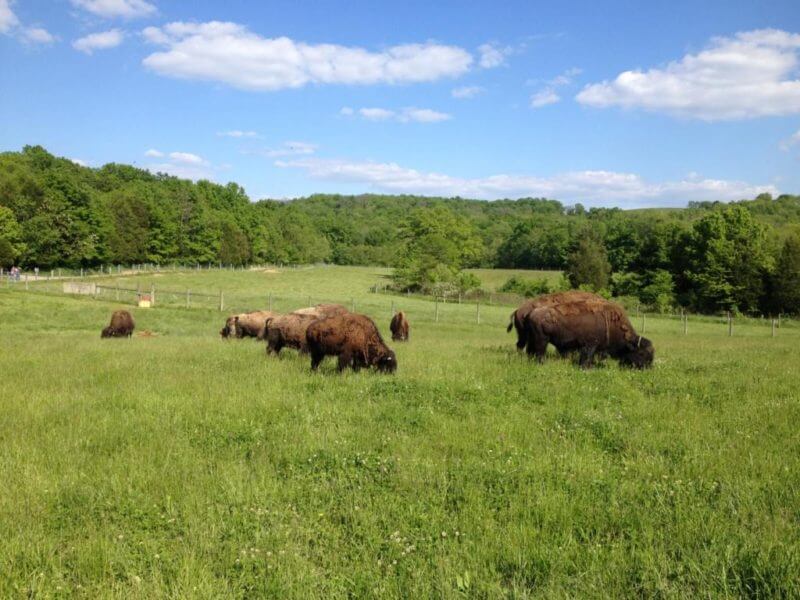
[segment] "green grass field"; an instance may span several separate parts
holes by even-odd
[[[657,348],[656,366],[646,373],[621,370],[611,361],[589,372],[554,357],[539,366],[518,355],[506,326],[510,306],[482,306],[478,325],[475,305],[440,304],[438,323],[430,301],[367,292],[386,272],[380,269],[326,267],[278,272],[199,272],[120,278],[120,286],[177,290],[154,309],[132,309],[139,329],[154,335],[126,340],[99,340],[112,310],[125,305],[105,293],[98,299],[35,293],[58,289],[57,282],[0,291],[0,597],[171,598],[512,597],[800,597],[800,328],[785,323],[775,338],[757,319],[735,327],[732,338],[720,320],[691,321],[685,336],[677,319],[647,318],[647,333]],[[393,377],[369,372],[337,374],[331,358],[313,375],[307,358],[286,350],[281,357],[266,357],[263,344],[249,340],[222,342],[217,334],[224,318],[210,298],[206,308],[181,308],[180,289],[215,293],[222,288],[237,308],[264,308],[270,293],[281,310],[323,300],[351,301],[375,318],[387,338],[392,301],[411,316],[411,343],[394,345],[400,367]]]

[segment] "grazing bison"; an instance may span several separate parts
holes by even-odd
[[[131,337],[136,324],[131,314],[125,310],[117,310],[112,315],[110,324],[101,331],[101,338],[122,337]]]
[[[518,339],[516,345],[518,350],[522,350],[526,345],[527,339],[524,325],[525,317],[534,310],[542,307],[553,306],[565,302],[571,302],[583,300],[589,300],[599,297],[594,294],[577,290],[562,292],[541,295],[535,298],[527,300],[514,311],[510,316],[510,321],[507,327],[507,332],[510,332],[512,328],[516,329]]]
[[[256,312],[243,313],[230,316],[226,321],[225,325],[220,332],[221,337],[226,338],[233,337],[238,338],[253,337],[259,339],[264,339],[264,327],[266,319],[277,315],[277,313],[270,311],[254,311]]]
[[[390,329],[392,333],[392,339],[395,341],[408,341],[409,337],[409,323],[403,311],[400,311],[394,315],[390,323]]]
[[[623,308],[616,304],[596,296],[592,299],[565,303],[537,308],[526,316],[524,322],[527,339],[527,353],[542,362],[549,342],[561,353],[579,350],[581,367],[592,367],[596,354],[612,356],[623,365],[638,368],[651,367],[654,356],[654,348],[651,341],[636,334]]]
[[[340,372],[349,366],[356,372],[362,367],[374,367],[382,372],[394,372],[397,367],[397,360],[394,352],[386,346],[375,323],[369,318],[363,315],[347,313],[316,320],[309,325],[306,334],[307,347],[311,355],[311,368],[315,371],[326,355],[338,356],[338,368]]]
[[[267,353],[279,354],[282,348],[287,346],[298,350],[302,353],[307,353],[306,332],[309,325],[317,319],[343,314],[348,312],[343,306],[335,304],[321,304],[313,307],[299,309],[286,315],[276,315],[266,319],[264,337],[267,341]]]

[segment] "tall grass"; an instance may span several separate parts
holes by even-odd
[[[409,344],[393,344],[400,365],[396,375],[336,373],[332,360],[312,375],[308,359],[289,352],[268,358],[260,342],[220,342],[221,313],[212,309],[133,309],[138,328],[155,334],[130,340],[99,340],[99,334],[116,302],[0,290],[0,592],[0,597],[422,597],[797,596],[800,592],[800,397],[796,330],[784,329],[773,339],[767,326],[742,325],[731,338],[719,322],[692,322],[688,336],[674,320],[648,318],[647,329],[658,350],[655,368],[645,372],[624,371],[611,362],[589,372],[554,357],[539,366],[517,354],[504,328],[508,307],[491,308],[482,324],[445,317],[437,323],[421,300]],[[243,294],[310,292],[321,299],[352,296],[366,304],[373,278],[360,270],[327,269],[320,273],[263,274],[263,288],[251,274],[194,275],[193,287],[236,286]],[[384,303],[372,313],[386,334],[389,315]],[[168,275],[158,282],[180,288],[189,276]]]

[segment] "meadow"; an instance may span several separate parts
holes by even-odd
[[[687,336],[677,319],[648,317],[646,335],[656,344],[655,368],[637,373],[608,362],[588,372],[553,356],[539,366],[518,353],[505,327],[511,307],[502,305],[476,305],[435,305],[426,299],[369,293],[388,273],[383,269],[325,267],[290,270],[162,273],[104,279],[107,285],[175,290],[152,309],[132,308],[140,335],[130,340],[101,340],[99,334],[113,309],[125,306],[107,291],[98,298],[55,295],[57,281],[0,290],[0,597],[174,598],[509,597],[799,597],[800,593],[800,366],[796,353],[800,332],[795,323],[783,323],[776,336],[758,319],[737,324],[731,338],[720,319],[691,320]],[[387,340],[392,303],[410,315],[411,342],[393,343],[400,369],[392,376],[368,372],[337,374],[333,359],[311,374],[308,359],[290,350],[270,358],[259,341],[220,341],[218,331],[229,310],[265,308],[268,296],[281,311],[327,300],[349,302],[376,319]],[[179,291],[187,288],[212,294],[225,289],[227,310],[218,312],[212,298],[184,309]]]

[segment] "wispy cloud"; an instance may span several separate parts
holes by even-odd
[[[215,171],[223,169],[225,166],[216,166],[206,159],[194,153],[179,151],[174,151],[167,153],[152,148],[143,153],[150,158],[166,159],[161,162],[147,164],[145,168],[154,173],[166,173],[177,177],[195,180],[205,179],[214,180]]]
[[[73,6],[84,10],[96,16],[104,18],[116,18],[131,19],[147,17],[155,15],[157,11],[156,7],[151,3],[144,0],[71,0]]]
[[[221,137],[242,138],[256,138],[260,137],[258,133],[254,131],[234,130],[230,130],[226,131],[218,132],[217,136]]]
[[[109,49],[120,45],[125,37],[125,33],[118,29],[112,29],[107,31],[93,33],[78,39],[72,43],[73,48],[87,54],[91,54],[96,50]]]
[[[214,21],[203,23],[174,22],[160,27],[148,27],[142,31],[147,41],[166,48],[146,57],[143,62],[146,67],[161,75],[177,78],[218,82],[246,90],[269,91],[301,87],[312,83],[353,85],[418,83],[459,76],[467,71],[473,62],[471,54],[462,48],[434,43],[408,44],[390,47],[382,51],[374,52],[358,47],[333,44],[308,44],[285,37],[265,38],[236,23]]]
[[[533,94],[530,99],[530,106],[533,108],[539,108],[559,102],[561,98],[557,90],[562,87],[567,86],[573,83],[575,77],[583,71],[578,68],[571,68],[551,79],[543,82],[545,84],[543,88]],[[542,80],[533,80],[529,83],[536,83]]]
[[[389,109],[377,107],[368,107],[356,109],[349,107],[344,107],[339,111],[339,115],[349,117],[358,116],[363,119],[371,121],[395,121],[403,123],[415,122],[420,123],[434,123],[449,120],[453,117],[450,114],[426,108],[409,107],[398,110]]]
[[[547,177],[502,174],[479,178],[464,178],[406,168],[394,163],[365,162],[312,158],[276,162],[277,167],[301,169],[314,179],[363,184],[379,191],[445,196],[456,196],[488,199],[534,197],[547,197],[569,202],[582,202],[588,205],[657,206],[678,206],[692,200],[715,200],[726,201],[753,197],[761,192],[778,193],[774,185],[754,185],[739,181],[705,179],[692,175],[678,181],[650,182],[636,174],[599,170],[572,171]]]
[[[22,23],[12,9],[12,0],[0,0],[0,34],[10,35],[22,42],[26,44],[31,44],[48,45],[54,43],[57,38],[45,29],[38,26],[27,26]]]
[[[271,157],[295,156],[300,155],[310,155],[317,151],[318,146],[315,144],[297,141],[288,141],[283,143],[280,147],[268,149],[264,152],[266,156]]]
[[[780,148],[784,151],[788,151],[794,146],[800,144],[800,130],[791,135],[788,139],[784,140],[780,144]]]
[[[451,90],[451,97],[458,99],[469,99],[474,97],[484,92],[485,88],[478,86],[461,86],[463,87],[458,87]]]
[[[638,109],[709,121],[742,119],[781,115],[800,114],[800,81],[797,77],[800,34],[774,29],[764,29],[737,33],[731,37],[717,37],[712,39],[706,49],[696,54],[689,54],[664,66],[643,71],[639,70],[622,72],[615,79],[586,86],[575,98],[584,105],[602,108],[615,106],[630,109]]]
[[[478,62],[480,67],[487,69],[495,68],[504,65],[507,57],[514,53],[513,47],[507,46],[501,46],[493,42],[483,44],[478,47],[479,58]]]

